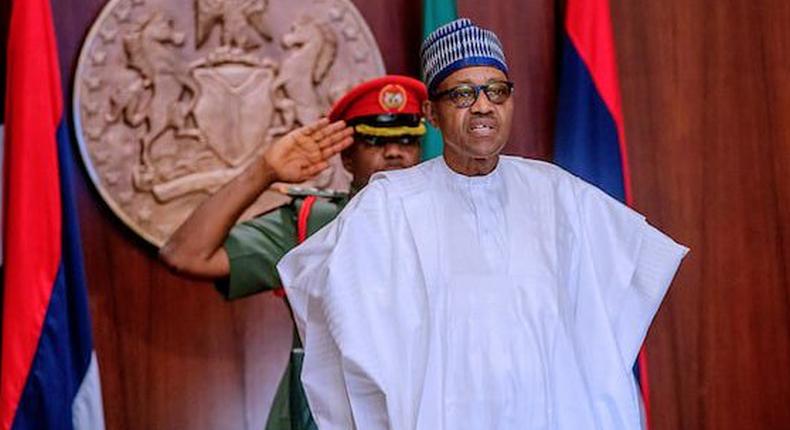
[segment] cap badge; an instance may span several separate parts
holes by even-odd
[[[407,101],[407,94],[405,89],[401,85],[395,84],[388,84],[382,88],[379,94],[379,103],[384,110],[389,112],[396,111],[398,112],[403,110]]]

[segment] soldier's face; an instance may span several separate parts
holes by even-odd
[[[387,141],[379,141],[374,144],[363,139],[356,139],[354,144],[342,153],[344,167],[353,175],[352,184],[356,189],[366,185],[372,175],[376,172],[410,167],[416,165],[420,159],[420,139],[414,138],[406,142],[400,139],[395,139]]]
[[[445,157],[461,160],[468,159],[485,159],[497,156],[507,142],[510,132],[514,105],[512,96],[490,98],[481,89],[471,105],[459,108],[460,97],[454,100],[451,96],[442,97],[437,100],[425,102],[425,113],[430,122],[441,130],[445,144]],[[508,82],[506,75],[498,69],[491,67],[469,67],[457,71],[448,76],[437,88],[437,94],[452,89],[466,88],[496,83]]]

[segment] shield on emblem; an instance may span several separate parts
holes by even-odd
[[[233,166],[238,165],[252,153],[264,141],[273,116],[274,108],[271,95],[271,87],[274,77],[273,69],[254,67],[242,64],[227,64],[215,67],[195,69],[194,75],[201,88],[201,95],[194,109],[195,117],[209,144],[224,161]]]

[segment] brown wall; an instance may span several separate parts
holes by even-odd
[[[790,115],[790,66],[788,62],[790,7],[784,0],[733,1],[669,0],[658,2],[613,1],[613,14],[637,207],[653,222],[692,248],[648,338],[654,429],[777,429],[790,427],[790,325],[787,270],[790,248],[790,126],[784,122]],[[79,204],[96,344],[101,365],[108,429],[261,429],[286,356],[290,335],[287,312],[278,299],[265,295],[225,304],[208,284],[177,278],[156,261],[156,250],[139,239],[113,215],[83,174],[79,182]],[[513,137],[507,152],[543,158],[550,156],[555,86],[556,1],[544,0],[459,1],[460,12],[493,29],[502,37],[512,67],[519,97]],[[389,71],[416,74],[420,4],[413,0],[355,0],[378,40]],[[65,82],[71,81],[81,41],[104,0],[62,0],[54,3]]]
[[[617,1],[613,5],[626,118],[637,208],[692,248],[649,336],[655,428],[667,429],[790,429],[790,319],[788,270],[790,263],[790,90],[788,55],[790,8],[786,0],[706,1],[669,0],[660,2]]]

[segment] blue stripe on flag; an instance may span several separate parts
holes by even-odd
[[[14,430],[45,429],[73,429],[72,404],[88,369],[93,349],[83,266],[75,201],[73,194],[73,174],[71,148],[68,129],[64,120],[60,122],[57,137],[60,177],[62,213],[62,257],[41,335],[29,376],[26,382],[12,428]]]
[[[566,169],[598,187],[622,202],[625,201],[621,153],[615,121],[597,90],[590,73],[568,36],[564,34],[562,38],[562,60],[559,81],[559,91],[554,154],[555,162]]]

